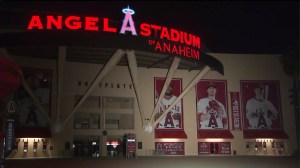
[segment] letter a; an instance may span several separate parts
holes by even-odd
[[[121,34],[125,34],[125,31],[131,31],[132,33],[132,35],[137,35],[134,25],[134,23],[131,16],[130,11],[131,10],[127,10],[125,17],[123,21],[122,27],[120,32]]]
[[[266,120],[265,119],[262,113],[260,113],[259,116],[258,122],[258,126],[256,127],[261,128],[267,128]]]
[[[27,116],[26,121],[25,123],[28,124],[33,122],[34,124],[38,124],[38,122],[37,117],[35,111],[35,107],[32,105],[30,108],[30,110]]]
[[[216,120],[215,115],[211,114],[210,117],[208,127],[214,127],[212,128],[217,127],[218,127],[217,121]]]
[[[165,123],[164,126],[165,128],[169,126],[167,125],[171,125],[171,127],[174,127],[173,118],[172,120],[171,114],[169,111],[165,119]]]
[[[32,16],[31,20],[27,28],[29,30],[34,29],[32,28],[43,29],[43,25],[42,24],[39,16]]]

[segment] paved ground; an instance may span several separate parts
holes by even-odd
[[[209,156],[164,156],[166,157],[159,156],[154,157],[148,157],[128,158],[129,159],[121,158],[109,158],[109,157],[100,159],[90,158],[77,158],[43,159],[11,159],[5,160],[4,168],[299,168],[299,158],[294,157],[280,156],[215,156],[217,157]]]

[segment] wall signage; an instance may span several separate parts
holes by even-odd
[[[27,30],[31,31],[36,30],[52,30],[60,31],[58,30],[78,31],[101,32],[108,34],[115,34],[138,37],[144,39],[143,42],[148,47],[157,52],[177,55],[195,60],[200,60],[200,37],[187,32],[176,29],[163,26],[156,24],[152,24],[144,22],[137,24],[134,21],[132,16],[135,12],[128,7],[122,10],[124,14],[124,18],[121,25],[116,25],[114,21],[106,17],[79,16],[73,15],[69,16],[59,15],[35,15],[31,16],[27,26]]]
[[[241,122],[240,109],[240,105],[239,92],[230,92],[231,104],[232,120],[232,130],[241,130]]]
[[[155,142],[155,148],[156,150],[160,150],[164,152],[162,153],[165,155],[185,155],[184,142]]]

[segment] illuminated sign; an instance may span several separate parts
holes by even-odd
[[[185,147],[184,142],[155,142],[155,148],[157,152],[163,152],[164,155],[185,155]]]
[[[15,121],[12,119],[8,119],[7,122],[6,132],[5,145],[5,151],[4,153],[5,157],[9,156],[12,151],[14,143],[15,131]]]
[[[118,34],[143,38],[147,39],[142,41],[142,42],[156,52],[178,55],[183,57],[188,58],[195,60],[200,60],[200,37],[194,35],[180,30],[159,25],[147,23],[143,22],[137,25],[135,23],[132,16],[135,12],[128,7],[122,10],[125,15],[121,26],[116,26],[113,20],[105,17],[101,18],[100,17],[82,16],[78,16],[48,15],[44,16],[40,15],[36,15],[32,16],[27,26],[27,30],[31,31],[36,30],[60,30],[79,31],[100,32],[114,34]]]

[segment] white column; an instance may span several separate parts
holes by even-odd
[[[150,130],[146,130],[152,128],[151,123],[152,123],[155,116],[155,114],[158,110],[160,104],[170,83],[177,69],[181,59],[178,57],[174,57],[173,61],[170,68],[168,72],[162,89],[159,97],[156,103],[155,107],[152,112],[151,115],[151,116],[145,129],[146,131],[153,132]]]
[[[56,117],[55,121],[53,125],[53,128],[54,132],[60,132],[62,128],[61,122],[60,119],[61,100],[61,96],[63,80],[64,68],[64,66],[66,58],[66,54],[67,48],[64,46],[60,46],[58,52],[58,56],[57,73],[57,100],[56,113]]]
[[[136,58],[134,50],[129,51],[127,50],[126,52],[127,56],[129,69],[130,71],[131,77],[133,84],[137,100],[137,102],[141,118],[142,126],[144,127],[145,120],[144,109],[142,103],[141,92],[140,90],[137,69],[137,65]]]

